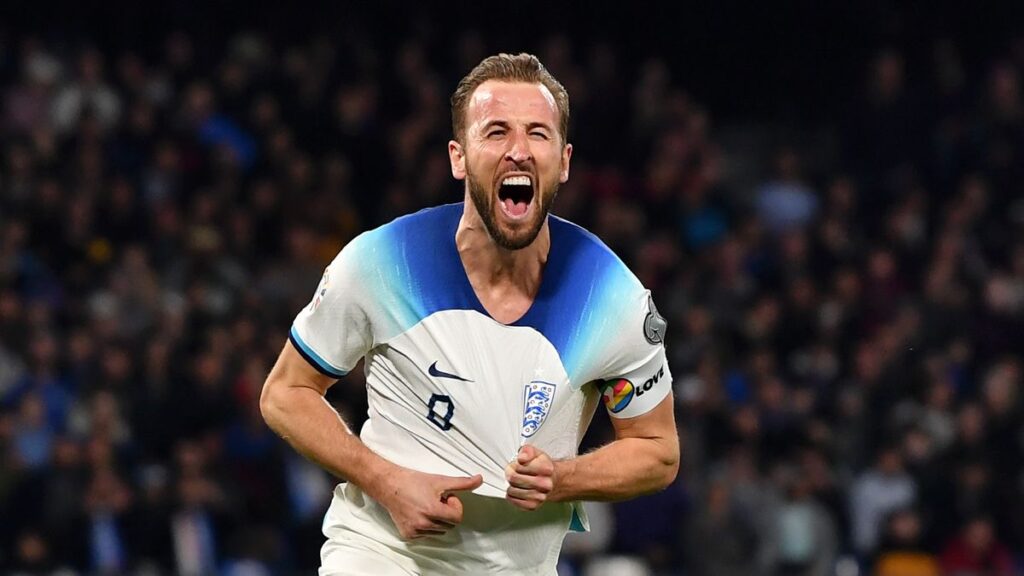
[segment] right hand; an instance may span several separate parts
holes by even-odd
[[[377,499],[388,511],[397,528],[402,539],[407,541],[428,536],[442,535],[463,521],[463,505],[454,492],[472,490],[482,485],[482,476],[478,474],[471,477],[456,477],[423,473],[405,468],[400,468],[389,475]]]

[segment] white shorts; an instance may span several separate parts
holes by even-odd
[[[466,494],[460,495],[464,508],[464,522],[444,535],[428,537],[409,542],[402,541],[387,511],[354,485],[344,483],[335,488],[333,500],[324,520],[323,532],[327,539],[321,551],[320,576],[353,576],[370,574],[374,576],[437,576],[496,574],[540,576],[554,576],[561,544],[571,519],[572,505],[567,503],[548,503],[535,512],[522,511],[502,499]]]
[[[393,559],[393,555],[386,555],[380,552],[372,552],[360,547],[329,540],[322,546],[321,555],[322,564],[318,572],[319,576],[413,576],[417,573],[408,571]]]

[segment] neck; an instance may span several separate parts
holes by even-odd
[[[541,278],[551,245],[551,236],[547,220],[534,242],[519,250],[508,250],[498,245],[488,232],[472,201],[467,195],[465,206],[456,236],[456,245],[470,284],[490,316],[503,323],[510,323],[520,318],[525,314],[541,287]]]
[[[475,288],[486,290],[505,288],[533,298],[539,288],[543,267],[547,260],[550,247],[550,231],[546,220],[537,236],[531,244],[519,250],[508,250],[498,245],[491,236],[467,194],[464,211],[456,233],[456,245],[467,274]]]

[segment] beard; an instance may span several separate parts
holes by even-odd
[[[492,193],[483,186],[473,174],[467,171],[466,179],[472,201],[477,211],[480,215],[490,236],[499,247],[508,250],[519,250],[527,247],[536,239],[546,220],[560,185],[557,181],[546,189],[537,190],[540,196],[539,206],[529,221],[521,222],[522,226],[512,229],[503,228],[498,222],[495,212],[496,193]]]

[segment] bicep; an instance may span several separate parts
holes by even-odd
[[[637,416],[626,418],[611,418],[616,440],[627,438],[637,438],[642,439],[665,440],[672,442],[678,442],[675,420],[673,395],[671,390],[654,408]]]
[[[322,395],[336,382],[337,378],[324,374],[313,366],[299,351],[289,339],[284,346],[264,385],[264,394],[289,388],[310,388]]]

